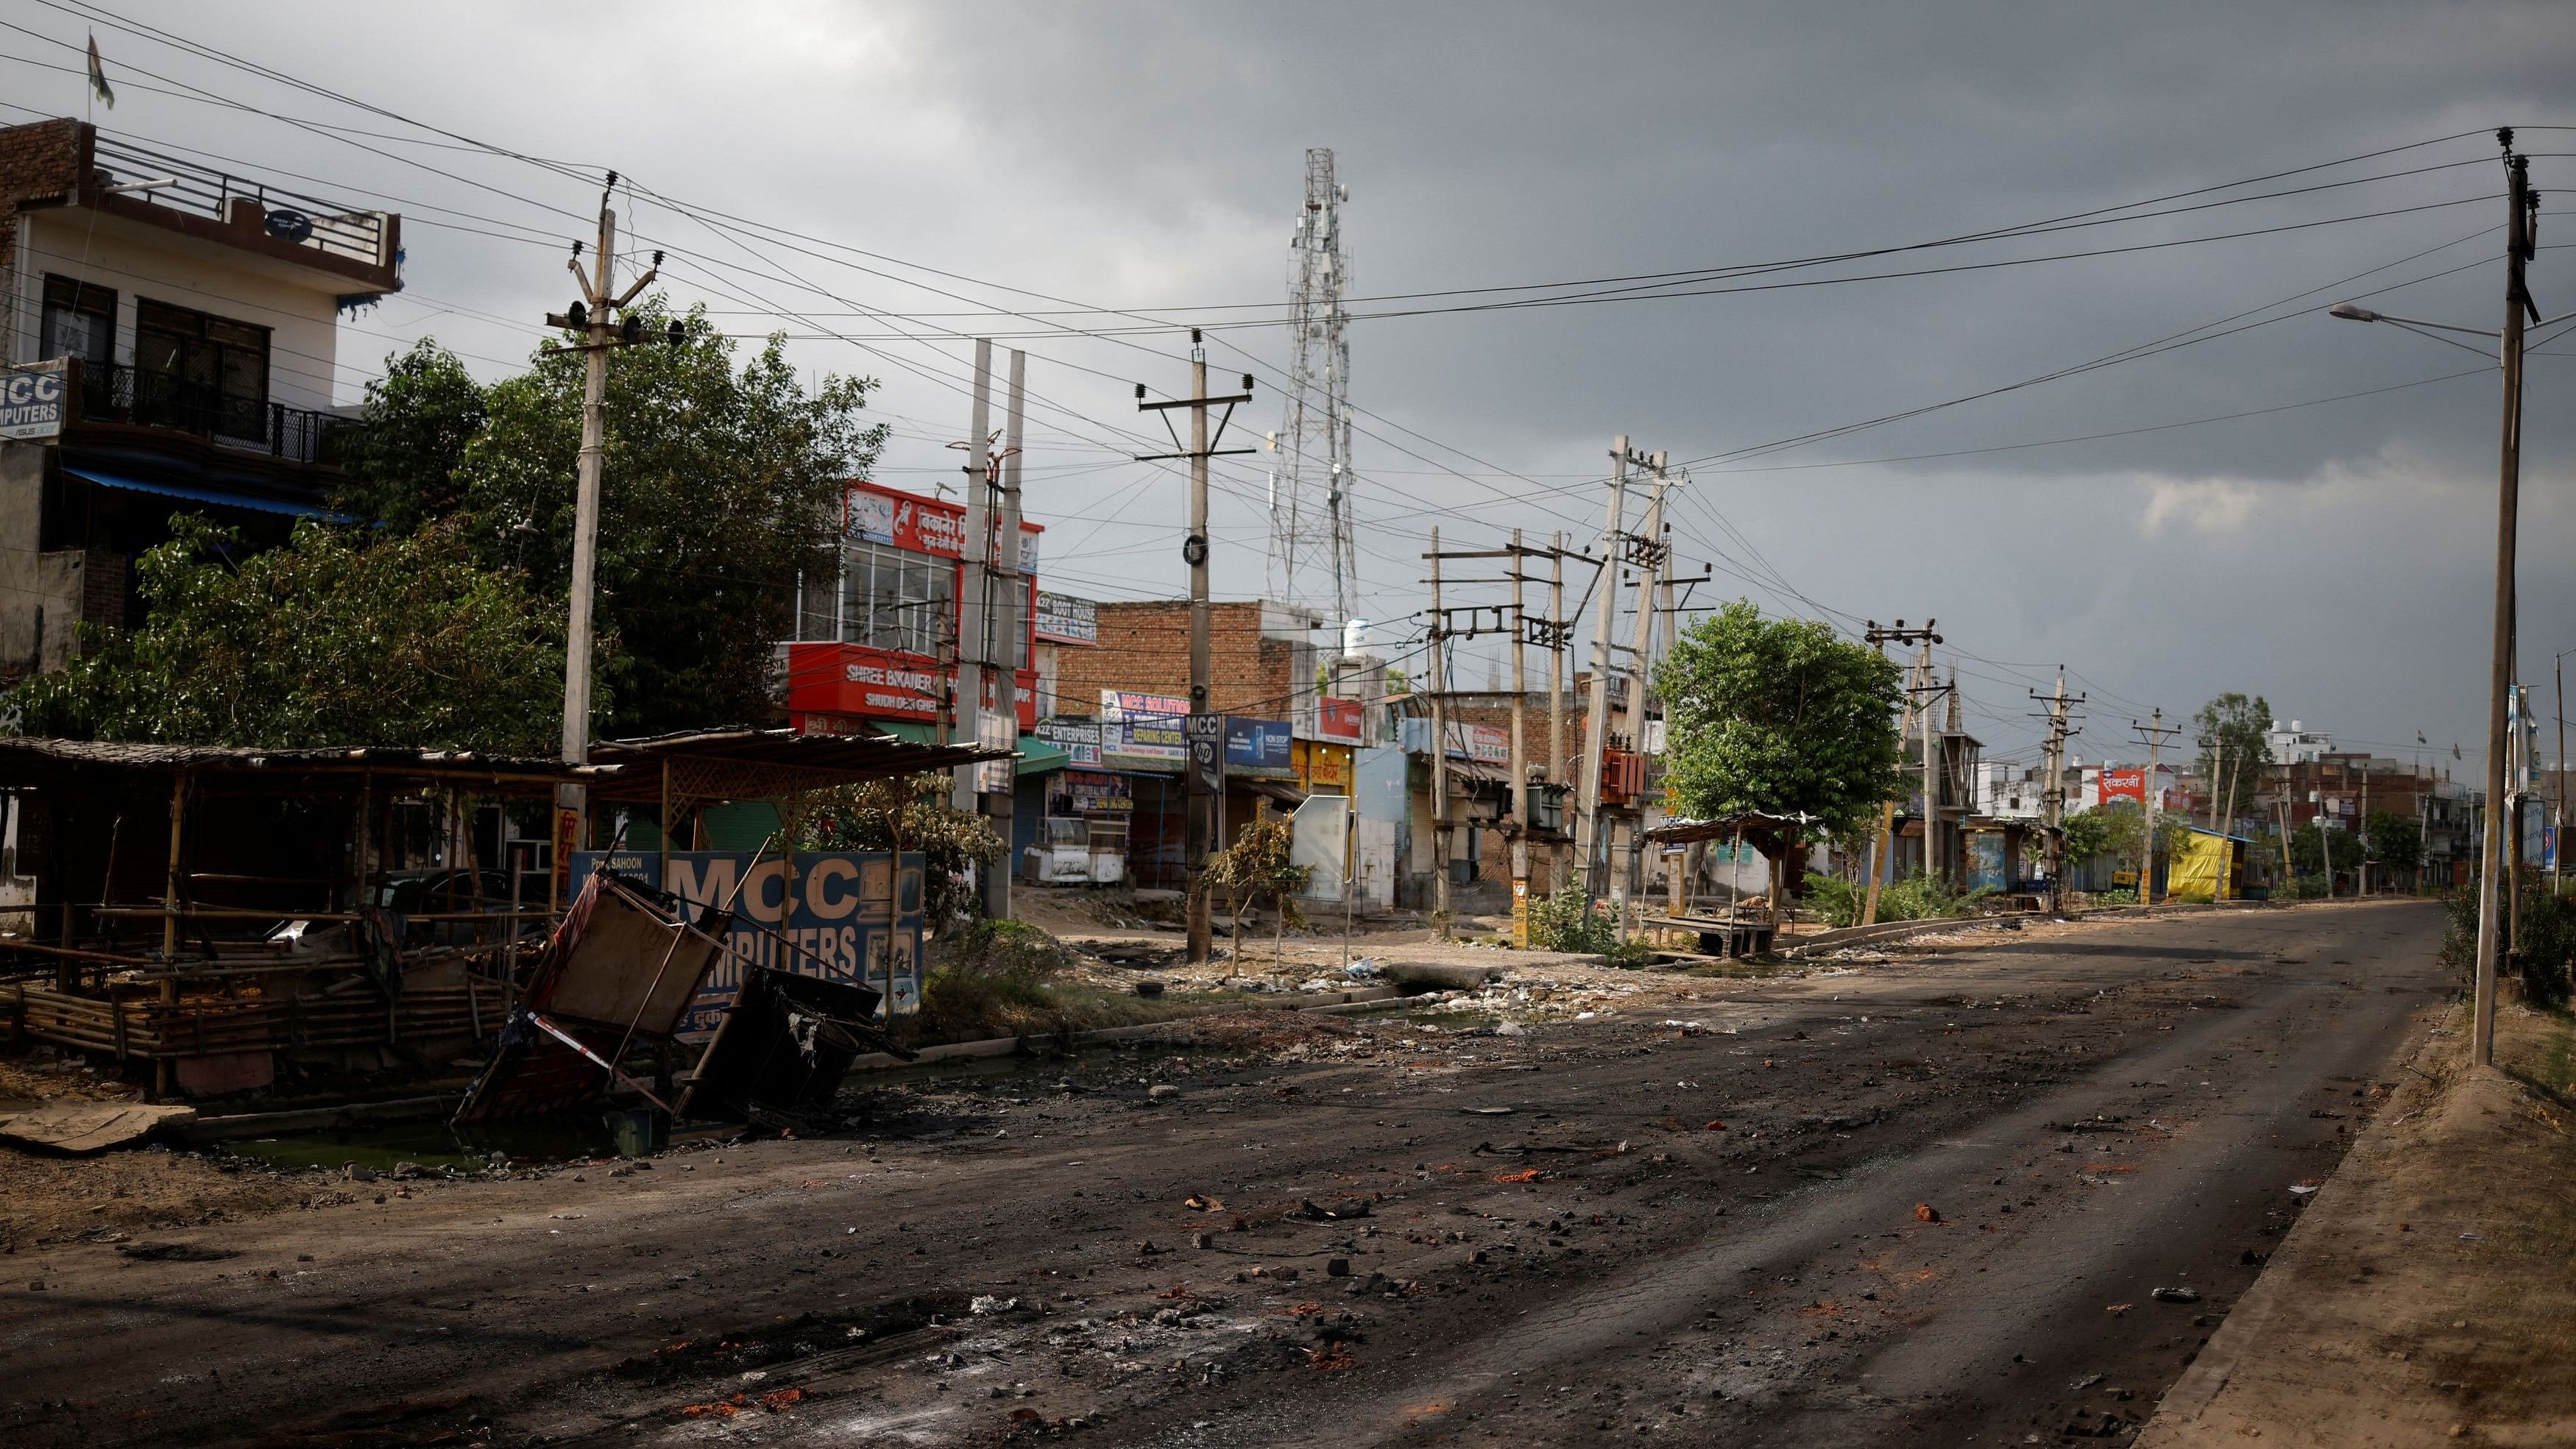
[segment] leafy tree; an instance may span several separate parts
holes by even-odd
[[[1243,960],[1242,923],[1244,912],[1268,895],[1277,912],[1273,960],[1278,959],[1278,940],[1295,912],[1294,896],[1307,888],[1313,867],[1293,863],[1293,824],[1287,815],[1262,808],[1231,845],[1210,855],[1198,887],[1212,896],[1222,891],[1229,918],[1229,938],[1235,941],[1234,960]]]
[[[338,506],[355,517],[379,523],[394,533],[413,533],[432,520],[452,515],[464,500],[458,470],[469,446],[484,428],[488,414],[484,393],[455,355],[424,337],[408,352],[388,357],[384,378],[367,383],[363,428],[351,430],[341,458],[349,477],[338,496]]]
[[[1899,700],[1900,667],[1866,647],[1838,638],[1821,622],[1765,619],[1750,601],[1738,600],[1680,632],[1655,679],[1668,719],[1666,791],[1674,813],[1707,819],[1747,811],[1816,816],[1828,832],[1850,832],[1902,787],[1895,713]]]
[[[2115,822],[2109,809],[2098,808],[2067,815],[2063,820],[2062,862],[2065,871],[2071,875],[2089,861],[2112,853],[2115,839]]]
[[[7,696],[22,731],[114,740],[303,747],[327,745],[415,745],[545,755],[559,736],[563,660],[561,611],[532,598],[515,575],[480,569],[452,527],[380,538],[310,520],[299,523],[287,545],[233,560],[234,534],[190,514],[172,518],[173,537],[137,559],[147,614],[142,626],[105,635],[63,671],[29,679]]]
[[[2340,871],[2354,869],[2362,860],[2362,848],[2351,830],[2329,830],[2321,833],[2311,822],[2293,832],[2290,841],[2291,856],[2298,876],[2323,875],[2324,851],[2331,851],[2331,868]]]
[[[796,576],[830,548],[838,532],[843,484],[873,467],[886,431],[861,419],[872,380],[827,376],[809,393],[775,337],[737,369],[733,346],[697,308],[682,319],[682,342],[620,349],[610,361],[595,601],[601,650],[601,734],[634,734],[761,719],[775,706],[774,642],[793,632]],[[454,357],[426,343],[390,363],[388,379],[369,390],[370,435],[353,446],[347,505],[399,532],[452,514],[485,566],[523,571],[535,591],[559,600],[568,593],[585,368],[583,352],[551,345],[536,352],[529,372],[477,389]],[[634,314],[657,336],[674,318],[658,295]]]
[[[2371,810],[2366,817],[2365,834],[2372,857],[2393,869],[2410,870],[2420,867],[2424,859],[2423,837],[2419,822],[2415,817],[2385,810]]]
[[[2262,767],[2273,763],[2268,741],[2271,713],[2266,699],[2232,692],[2210,699],[2194,717],[2195,736],[2200,746],[2195,768],[2202,779],[2208,781],[2222,808],[2226,807],[2230,783],[2235,782],[2238,801],[2250,801]],[[2218,757],[2223,745],[2224,759]]]

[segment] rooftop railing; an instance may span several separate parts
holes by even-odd
[[[373,266],[390,266],[388,213],[356,209],[220,171],[169,154],[100,136],[94,146],[94,162],[118,183],[167,180],[170,184],[124,193],[127,197],[231,223],[236,202],[247,201],[260,205],[265,233],[281,240]]]

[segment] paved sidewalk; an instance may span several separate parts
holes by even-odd
[[[2195,1449],[2265,1440],[2289,1445],[2386,1446],[2431,1444],[2562,1445],[2576,1442],[2576,1232],[2575,1023],[2509,1006],[2499,1019],[2499,1070],[2465,1067],[2465,1011],[2453,1007],[2435,1024],[2379,1118],[2303,1212],[2261,1276],[2166,1397],[2137,1442],[2141,1449]]]

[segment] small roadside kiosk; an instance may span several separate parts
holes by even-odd
[[[1787,913],[1779,909],[1785,856],[1798,848],[1818,823],[1813,817],[1749,811],[1706,820],[1670,819],[1644,833],[1644,840],[1682,853],[1668,871],[1667,914],[1645,917],[1645,925],[1697,933],[1704,953],[1729,957],[1768,952]],[[1696,896],[1692,889],[1709,842],[1730,842],[1733,859],[1740,859],[1742,846],[1749,844],[1769,862],[1770,887],[1760,906],[1744,905],[1740,891],[1730,888],[1721,911],[1713,899]]]
[[[2208,903],[2242,898],[2246,853],[2255,842],[2248,838],[2211,831],[2191,826],[2168,858],[2165,901]]]

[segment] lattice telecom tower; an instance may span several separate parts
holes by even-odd
[[[1344,301],[1349,269],[1339,227],[1339,208],[1348,192],[1336,183],[1334,153],[1327,147],[1307,150],[1305,199],[1292,244],[1289,273],[1293,346],[1283,420],[1271,482],[1269,580],[1273,597],[1293,603],[1323,603],[1310,580],[1320,565],[1330,573],[1332,618],[1337,625],[1350,619],[1357,583],[1352,523],[1351,417],[1348,399],[1349,362]]]

